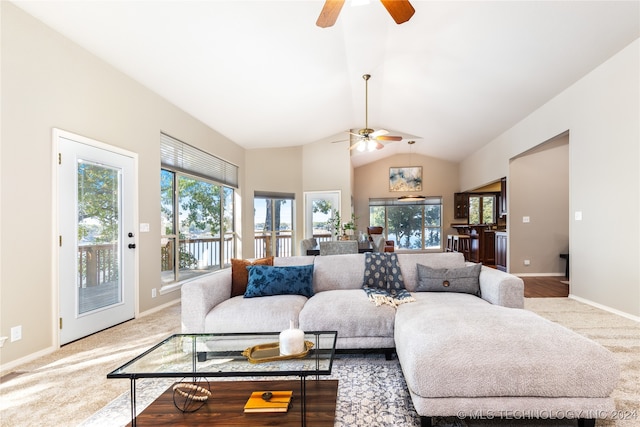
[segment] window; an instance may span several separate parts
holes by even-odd
[[[371,226],[383,226],[386,232],[386,239],[394,241],[397,249],[419,250],[424,249],[441,249],[441,243],[442,229],[441,220],[442,202],[440,197],[431,197],[419,202],[402,202],[395,199],[370,199],[369,203],[370,211],[370,218],[369,222]]]
[[[229,165],[218,165],[223,161],[163,134],[161,140],[162,169],[161,173],[161,275],[163,284],[168,285],[201,275],[230,265],[230,259],[235,256],[236,238],[234,227],[234,188],[216,181],[213,177],[232,182],[233,173],[229,174],[222,173]],[[203,171],[210,172],[211,177],[204,176]],[[189,165],[194,169],[191,173],[186,170]]]
[[[469,195],[469,216],[468,214],[469,224],[477,225],[478,224],[494,224],[496,216],[496,199],[495,195]]]
[[[284,257],[293,255],[292,250],[292,242],[294,237],[293,226],[293,216],[294,194],[269,193],[257,192],[254,195],[254,217],[255,257],[260,258],[270,256]]]

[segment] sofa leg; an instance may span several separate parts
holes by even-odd
[[[595,419],[587,419],[582,418],[578,419],[578,427],[595,427]]]
[[[421,421],[421,427],[432,427],[432,417],[422,416],[420,417]]]
[[[391,349],[386,349],[385,352],[385,361],[386,359],[388,361],[393,360],[393,354],[395,352]]]

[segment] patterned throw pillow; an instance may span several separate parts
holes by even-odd
[[[313,265],[293,266],[263,266],[257,265],[247,267],[249,274],[249,279],[244,297],[247,298],[277,295],[302,295],[308,297],[313,296]]]
[[[257,259],[253,261],[241,259],[231,259],[232,281],[231,297],[242,295],[245,293],[248,281],[248,272],[247,267],[253,265],[266,265],[273,266],[273,256],[270,257]]]
[[[458,268],[446,268],[436,269],[423,265],[417,263],[418,285],[415,291],[422,292],[446,292],[467,293],[480,296],[479,276],[482,265],[478,264],[470,266]]]

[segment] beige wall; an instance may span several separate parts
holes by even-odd
[[[355,169],[354,177],[354,198],[356,214],[359,218],[358,227],[360,231],[366,232],[366,228],[369,224],[369,198],[382,198],[397,197],[407,193],[389,192],[389,167],[422,166],[423,174],[423,186],[420,194],[426,196],[443,196],[443,240],[454,231],[449,226],[454,221],[453,214],[453,194],[459,190],[458,174],[459,174],[458,164],[422,155],[398,154]]]
[[[52,206],[54,196],[51,186],[53,171],[52,129],[56,127],[137,153],[139,157],[139,221],[150,224],[150,233],[139,233],[139,290],[138,311],[144,312],[178,299],[181,293],[174,292],[151,299],[151,289],[160,287],[159,235],[160,231],[159,201],[159,138],[162,131],[225,159],[244,168],[244,150],[204,125],[7,2],[1,2],[1,140],[2,152],[0,174],[2,214],[0,226],[0,335],[9,336],[11,327],[22,325],[23,339],[12,343],[7,342],[0,351],[2,365],[24,357],[51,350],[57,346],[55,331],[57,313],[57,296],[52,274],[54,256]]]
[[[510,222],[508,237],[513,244],[513,249],[509,251],[508,271],[514,274],[541,275],[555,274],[564,275],[565,267],[565,260],[559,258],[559,253],[567,253],[569,248],[569,136],[565,134],[561,137],[548,142],[512,160],[509,169],[509,185],[516,189],[508,198]],[[529,217],[530,223],[522,222],[525,216]],[[530,260],[530,265],[524,266],[524,260]]]
[[[461,162],[461,188],[471,188],[507,175],[510,159],[568,130],[570,134],[569,155],[569,177],[570,195],[569,206],[571,273],[570,293],[574,297],[635,316],[640,316],[640,247],[635,243],[640,236],[639,218],[640,180],[640,96],[640,40],[636,40],[627,47],[480,150]],[[508,185],[509,197],[519,190]],[[574,219],[577,211],[583,213],[581,222]],[[511,250],[522,242],[510,241]],[[509,226],[514,219],[512,214],[508,216]]]
[[[296,147],[248,150],[246,152],[245,184],[243,190],[245,196],[242,202],[243,210],[243,245],[242,256],[248,258],[255,257],[253,225],[253,196],[255,191],[294,192],[296,202],[294,206],[295,224],[295,236],[291,246],[297,254],[300,240],[304,238],[304,192],[321,191],[339,191],[341,195],[341,212],[351,212],[351,170],[348,147],[348,143],[334,144],[327,140]]]
[[[351,195],[353,186],[353,179],[348,142],[332,143],[329,139],[315,143],[303,145],[303,168],[302,172],[304,191],[340,191],[341,197],[340,207],[341,217],[350,217],[353,208]]]
[[[255,257],[254,220],[254,192],[259,191],[271,191],[285,193],[293,193],[295,197],[294,214],[296,218],[295,228],[297,241],[302,229],[298,228],[298,206],[301,206],[302,200],[301,160],[302,152],[301,146],[275,149],[255,149],[246,151],[246,177],[243,189],[243,237],[242,257],[251,258]]]

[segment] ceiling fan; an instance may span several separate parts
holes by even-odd
[[[391,16],[397,24],[401,24],[409,20],[415,12],[415,10],[408,0],[380,0]],[[317,26],[324,28],[330,27],[334,25],[337,19],[345,0],[326,0],[321,12],[316,23]]]
[[[356,142],[350,146],[350,150],[356,149],[359,151],[373,151],[377,149],[381,149],[385,146],[379,141],[401,141],[404,137],[388,135],[388,131],[384,130],[385,129],[376,130],[369,128],[368,123],[368,80],[372,77],[368,73],[362,76],[365,81],[365,128],[359,129],[357,133],[349,132],[350,135],[359,139]]]

